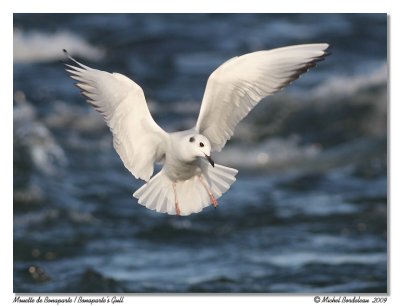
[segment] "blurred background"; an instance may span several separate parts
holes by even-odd
[[[14,221],[14,292],[176,292],[355,293],[387,293],[387,14],[14,14]],[[131,194],[143,184],[131,176],[112,147],[111,135],[101,117],[85,101],[64,71],[62,48],[66,49],[79,60],[95,68],[126,74],[142,86],[155,121],[169,132],[192,127],[197,117],[207,78],[214,69],[231,57],[254,51],[288,45],[328,41],[332,55],[281,92],[263,102],[238,126],[234,137],[215,159],[219,163],[239,169],[236,184],[219,200],[220,206],[188,217],[178,217],[155,213],[137,204]]]

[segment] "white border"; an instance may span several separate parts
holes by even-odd
[[[115,0],[111,1],[89,0],[82,1],[78,0],[60,1],[32,0],[17,0],[8,2],[5,6],[7,11],[23,13],[23,12],[34,13],[46,12],[50,13],[59,12],[79,13],[77,12],[106,13],[124,13],[133,12],[137,13],[150,12],[160,12],[165,13],[178,12],[182,13],[191,12],[221,12],[254,13],[258,12],[273,13],[303,13],[312,12],[310,13],[357,12],[384,13],[390,11],[391,6],[394,10],[394,5],[395,1],[381,1],[363,0],[362,2],[355,0],[322,1],[302,0],[287,0],[271,1],[249,0],[244,1],[218,0],[187,1],[181,0],[155,0],[137,1]]]
[[[343,12],[388,13],[390,17],[390,45],[390,67],[391,85],[389,97],[391,102],[390,107],[390,154],[391,158],[390,183],[390,240],[390,293],[386,305],[400,305],[400,293],[397,289],[400,269],[398,262],[399,255],[397,234],[399,230],[396,218],[399,214],[399,172],[400,166],[398,161],[400,137],[396,134],[399,130],[399,108],[400,101],[398,91],[399,70],[400,64],[398,58],[399,53],[400,25],[399,18],[398,1],[347,0],[326,1],[294,0],[265,1],[259,0],[248,0],[244,1],[234,0],[175,0],[171,1],[155,0],[136,1],[120,0],[105,1],[83,0],[56,1],[36,0],[18,0],[10,1],[2,0],[0,4],[0,35],[1,39],[0,56],[0,65],[2,72],[0,82],[0,112],[3,116],[0,138],[3,144],[2,157],[0,159],[2,200],[1,207],[1,266],[2,276],[0,301],[2,305],[11,305],[14,297],[12,281],[13,277],[12,238],[12,205],[13,201],[12,188],[12,106],[13,89],[12,78],[12,41],[13,13],[35,13],[44,12],[48,13],[65,12],[73,13],[84,12],[119,12],[123,13],[132,12],[243,12],[290,13],[326,13]],[[159,296],[139,295],[126,295],[124,305],[136,304],[159,303],[163,305],[176,305],[186,303],[201,305],[213,303],[232,305],[241,305],[249,303],[253,305],[310,305],[315,304],[312,296],[277,295],[239,295],[177,296],[163,295]]]

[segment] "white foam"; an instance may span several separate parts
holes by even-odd
[[[34,31],[25,32],[15,28],[13,35],[13,59],[14,63],[24,63],[45,62],[64,59],[64,55],[61,49],[67,49],[70,54],[94,60],[100,60],[104,55],[104,51],[97,47],[91,45],[82,38],[74,34],[67,31],[61,31],[54,33],[46,33]]]
[[[336,265],[351,264],[377,264],[386,262],[387,258],[386,253],[372,253],[368,254],[358,253],[349,254],[327,253],[326,254],[322,253],[300,252],[295,252],[297,253],[273,255],[268,256],[268,259],[258,258],[254,261],[266,262],[271,263],[277,266],[284,267],[298,267],[313,263],[314,264],[332,264]]]
[[[258,169],[267,167],[270,169],[283,168],[293,166],[293,163],[304,160],[311,159],[321,152],[321,148],[316,145],[300,145],[300,138],[296,136],[292,136],[286,139],[278,138],[271,138],[260,143],[261,144],[248,146],[244,145],[231,145],[224,148],[224,150],[215,155],[216,162],[220,160],[223,164],[235,167],[251,169]]]
[[[316,98],[320,98],[333,96],[337,97],[348,96],[354,95],[362,89],[386,84],[388,75],[387,67],[387,63],[385,62],[377,67],[365,73],[361,73],[354,75],[335,75],[329,78],[324,82],[320,86],[316,87],[312,94]]]

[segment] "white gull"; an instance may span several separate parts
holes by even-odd
[[[119,73],[110,73],[85,66],[74,59],[64,49],[65,53],[74,65],[66,64],[68,73],[79,83],[75,84],[93,107],[102,114],[113,135],[113,145],[127,169],[137,178],[147,182],[133,194],[141,205],[158,212],[184,216],[199,212],[211,204],[217,208],[217,199],[228,190],[234,181],[238,170],[213,163],[211,152],[220,151],[231,137],[237,124],[264,98],[280,90],[325,57],[328,43],[298,45],[250,53],[230,59],[217,68],[210,76],[207,83],[197,123],[192,129],[168,134],[156,124],[149,111],[142,88],[129,78]],[[162,169],[152,178],[155,162],[163,163]]]

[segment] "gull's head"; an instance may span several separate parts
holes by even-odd
[[[187,151],[187,159],[190,160],[194,160],[198,158],[202,158],[206,159],[214,168],[214,162],[211,158],[210,155],[211,149],[211,145],[208,139],[204,136],[200,134],[194,134],[192,135],[188,135],[185,139]]]

